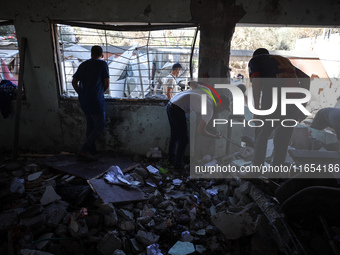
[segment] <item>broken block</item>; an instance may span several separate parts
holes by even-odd
[[[57,200],[60,200],[61,198],[55,191],[53,187],[51,186],[47,186],[45,191],[40,201],[41,205],[46,205],[51,203]]]
[[[248,236],[255,233],[255,222],[249,212],[251,205],[246,207],[241,211],[236,213],[227,211],[225,212],[220,212],[215,215],[211,217],[212,221],[215,225],[226,237],[228,239],[234,240],[243,237]]]
[[[101,254],[106,255],[112,255],[115,250],[123,248],[122,247],[122,242],[116,235],[114,231],[111,231],[106,234],[97,246],[97,249]]]
[[[189,242],[184,242],[178,241],[169,251],[168,253],[172,255],[183,255],[190,254],[195,252],[195,248],[193,244]]]
[[[144,247],[146,247],[150,245],[158,242],[159,238],[159,236],[151,232],[146,232],[142,230],[140,230],[137,232],[136,239],[137,240],[142,243]]]

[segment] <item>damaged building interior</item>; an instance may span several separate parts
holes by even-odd
[[[311,127],[312,120],[321,108],[340,108],[340,83],[340,59],[338,51],[340,42],[340,1],[244,0],[181,0],[165,1],[143,0],[75,0],[71,1],[33,0],[2,1],[0,12],[0,179],[0,253],[11,255],[31,255],[68,254],[77,255],[168,254],[289,255],[340,254],[340,186],[338,182],[340,158],[336,127],[319,130]],[[251,86],[247,67],[255,48],[232,48],[236,29],[249,27],[312,28],[320,29],[322,34],[300,37],[293,49],[283,45],[270,48],[270,54],[284,56],[309,76],[311,97],[305,107],[312,114],[295,126],[289,145],[284,167],[290,170],[276,175],[245,176],[238,170],[251,165],[254,155],[254,129],[235,125],[215,125],[217,120],[225,124],[233,117],[248,121],[247,116],[234,115],[226,108],[214,113],[214,123],[210,122],[206,128],[217,131],[217,139],[207,139],[196,132],[200,116],[192,112],[187,117],[190,141],[185,154],[185,166],[180,173],[168,165],[168,149],[171,135],[166,107],[169,101],[162,85],[176,63],[181,63],[180,75],[174,78],[180,90],[187,92],[191,80],[204,79],[212,86],[223,81],[236,86],[243,84],[248,90]],[[108,88],[105,93],[105,127],[96,144],[96,156],[90,160],[78,156],[86,135],[86,122],[73,81],[76,72],[82,63],[92,57],[91,48],[99,44],[110,74]],[[199,162],[204,167],[220,165],[228,166],[229,170],[215,175],[207,172],[197,174],[193,164]],[[207,87],[201,89],[222,105],[221,90]],[[274,142],[271,136],[267,143],[266,164],[271,162]],[[244,108],[243,93],[240,108]],[[296,36],[288,33],[282,37]]]

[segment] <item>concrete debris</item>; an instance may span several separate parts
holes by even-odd
[[[183,255],[190,254],[194,252],[195,252],[195,248],[193,244],[189,242],[184,242],[178,241],[168,252],[169,254],[174,255]]]
[[[202,254],[206,251],[206,247],[205,249],[203,245],[195,245],[195,248],[196,252],[200,253],[198,254]]]
[[[115,232],[113,231],[111,231],[106,234],[100,242],[97,247],[97,249],[101,254],[106,255],[112,255],[113,251],[117,250],[122,248],[122,241],[117,237]]]
[[[173,182],[173,184],[177,186],[181,184],[182,182],[182,180],[178,179],[174,179]]]
[[[127,254],[123,251],[118,249],[114,251],[113,255],[125,255]]]
[[[46,205],[51,203],[57,200],[60,200],[61,198],[55,191],[53,187],[51,186],[47,186],[45,191],[40,201],[41,205]]]
[[[153,158],[151,153],[150,158],[140,157],[140,165],[122,173],[124,176],[129,175],[132,181],[140,181],[139,194],[143,194],[143,199],[135,198],[134,188],[109,184],[102,177],[86,180],[78,176],[61,174],[55,168],[42,167],[31,160],[25,165],[22,161],[11,170],[5,170],[0,173],[0,181],[2,185],[0,211],[0,235],[5,237],[0,243],[0,247],[5,249],[4,254],[8,254],[8,247],[16,247],[16,239],[22,246],[21,254],[46,254],[69,255],[92,254],[96,255],[145,254],[151,255],[174,254],[248,254],[252,251],[257,254],[279,254],[279,246],[271,241],[270,233],[265,248],[260,250],[261,233],[265,236],[272,231],[264,212],[271,211],[271,207],[262,208],[269,203],[262,201],[263,193],[255,192],[253,184],[235,177],[216,179],[198,179],[178,175],[168,168],[166,160]],[[252,153],[251,149],[245,147],[226,160],[242,166],[247,163]],[[218,158],[207,155],[204,163],[217,162]],[[272,222],[282,215],[278,212]],[[0,165],[9,166],[4,162],[0,161]],[[109,200],[104,199],[104,195],[110,196]],[[112,185],[121,189],[111,189]],[[7,240],[12,234],[14,239]],[[119,200],[110,200],[119,196]]]
[[[162,154],[161,150],[157,147],[155,148],[151,151],[151,157],[154,158],[162,158]]]
[[[38,172],[28,175],[27,180],[27,181],[31,182],[29,181],[34,181],[38,179],[42,174],[42,172]]]
[[[121,209],[119,209],[118,212],[119,215],[124,218],[124,219],[133,221],[134,219],[134,214],[131,212],[127,210]]]
[[[149,246],[149,245],[157,243],[160,237],[159,235],[155,234],[152,232],[146,232],[142,230],[140,230],[137,232],[136,239],[137,240],[145,247]]]
[[[149,173],[154,174],[158,174],[159,172],[159,170],[151,165],[150,164],[147,168],[147,171],[148,169]]]
[[[163,254],[159,248],[159,245],[157,244],[153,244],[147,247],[147,255],[163,255]]]
[[[234,240],[243,237],[251,235],[255,233],[255,222],[250,212],[253,208],[254,204],[249,204],[248,206],[242,209],[242,211],[236,213],[227,211],[225,212],[220,212],[213,216],[212,217],[212,221],[215,225],[226,237],[228,239]]]
[[[10,190],[12,193],[16,193],[21,195],[24,194],[25,190],[24,183],[24,179],[19,179],[15,177],[13,180],[12,184],[11,185]]]
[[[194,238],[190,233],[189,231],[185,231],[181,233],[181,237],[180,241],[185,242],[193,242]]]

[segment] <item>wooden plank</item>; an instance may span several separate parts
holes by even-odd
[[[92,179],[87,181],[95,193],[97,193],[100,198],[106,203],[117,203],[130,202],[146,200],[147,198],[145,194],[138,188],[134,188],[123,186],[110,184],[106,183],[104,179]]]

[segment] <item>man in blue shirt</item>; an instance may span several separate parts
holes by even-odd
[[[86,140],[78,154],[80,156],[85,159],[94,160],[95,158],[92,154],[95,150],[95,142],[103,131],[105,126],[105,104],[104,93],[109,87],[109,69],[107,63],[101,59],[103,56],[103,49],[99,46],[93,46],[91,49],[91,59],[88,60],[79,65],[78,69],[73,76],[72,84],[74,89],[78,93],[78,97],[81,108],[83,110],[87,123]]]
[[[274,144],[273,161],[273,165],[279,165],[284,163],[288,147],[294,127],[285,127],[280,124],[282,119],[293,119],[299,122],[301,119],[300,110],[294,105],[287,105],[287,116],[281,116],[281,88],[286,87],[302,87],[309,90],[310,79],[304,72],[292,65],[289,59],[281,56],[269,54],[269,51],[263,48],[259,48],[253,53],[253,57],[248,64],[249,70],[249,76],[252,83],[254,103],[254,108],[260,110],[266,110],[270,109],[273,103],[272,88],[278,88],[278,97],[277,108],[272,114],[264,116],[258,116],[254,115],[254,119],[275,119],[280,121],[276,121],[274,125],[270,122],[264,121],[264,125],[260,127],[256,127],[256,132],[253,165],[259,166],[264,164],[266,153],[268,138],[274,130],[274,136],[273,140]],[[300,95],[296,93],[288,93],[289,98],[299,98]]]

